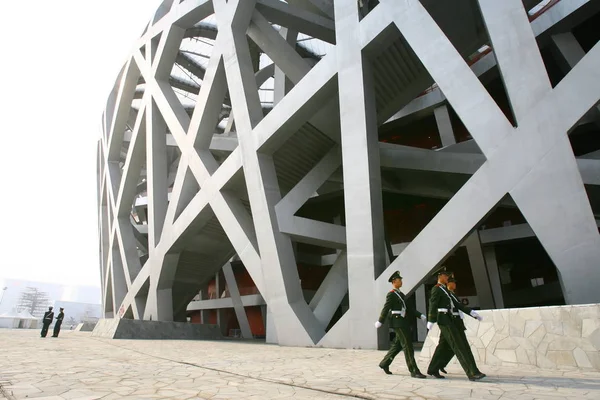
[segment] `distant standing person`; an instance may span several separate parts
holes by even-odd
[[[41,337],[46,337],[49,327],[52,322],[54,318],[53,307],[49,307],[49,311],[45,312],[43,317],[42,324],[43,324],[41,332]]]
[[[60,330],[64,317],[64,308],[61,307],[57,318],[54,326],[54,329],[52,337],[58,337]]]
[[[391,325],[395,333],[395,338],[388,352],[378,366],[387,374],[392,374],[389,367],[398,353],[403,350],[408,368],[412,377],[423,379],[427,377],[420,372],[415,360],[410,328],[411,318],[420,318],[426,322],[426,316],[413,308],[408,308],[406,302],[405,295],[399,290],[402,285],[402,278],[398,270],[391,275],[388,281],[392,283],[393,289],[386,296],[386,300],[378,321],[374,324],[376,328],[380,328],[390,313]]]

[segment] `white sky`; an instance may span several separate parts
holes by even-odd
[[[96,144],[100,134],[100,122],[106,99],[114,83],[116,76],[160,1],[156,0],[29,0],[3,1],[0,19],[0,232],[0,278],[7,278],[99,286],[96,189]]]

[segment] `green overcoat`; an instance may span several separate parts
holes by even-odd
[[[468,315],[470,315],[472,309],[463,305],[445,286],[438,284],[431,290],[428,318],[429,322],[437,323],[440,325],[449,325],[452,323],[456,324],[456,321],[452,319],[452,311],[457,312],[459,310]],[[445,309],[449,312],[440,312],[439,309]],[[464,323],[462,327],[464,330]]]
[[[412,319],[415,318],[420,318],[423,314],[412,307],[408,307],[405,295],[399,291],[394,289],[387,293],[385,303],[379,318],[379,322],[383,324],[389,315],[390,319],[390,327],[394,329],[397,328],[410,328]],[[404,316],[400,314],[404,309]]]

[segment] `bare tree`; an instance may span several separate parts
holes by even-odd
[[[50,303],[49,297],[48,293],[40,291],[38,288],[32,287],[27,287],[20,295],[19,301],[17,307],[18,312],[25,310],[35,317],[42,317],[47,308]]]

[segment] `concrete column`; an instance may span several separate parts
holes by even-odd
[[[173,280],[179,258],[179,254],[158,254],[155,249],[160,241],[160,237],[166,217],[168,202],[168,168],[166,138],[167,124],[154,98],[148,98],[146,105],[146,163],[148,202],[148,245],[150,265],[150,285],[147,303],[144,312],[144,318],[163,321],[173,321],[173,296],[172,292]],[[149,60],[155,59],[154,68],[154,77],[157,82],[168,82],[171,68],[178,52],[179,44],[184,36],[184,30],[177,27],[173,27],[164,33],[159,46],[151,45],[146,50],[151,53]],[[176,100],[172,101],[166,100],[171,106]]]
[[[156,313],[151,314],[156,316],[155,320],[166,321],[173,321],[173,297],[172,288],[167,288],[163,289],[156,290],[157,305],[156,309]]]
[[[201,319],[201,323],[204,324],[208,324],[209,322],[209,310],[205,309],[201,310],[200,311]],[[206,284],[199,293],[200,295],[199,301],[200,300],[201,301],[209,299],[208,294],[208,284]]]
[[[240,326],[241,333],[243,338],[249,339],[253,338],[249,323],[242,301],[232,268],[230,263],[227,263],[223,268],[225,278],[232,300],[234,306],[234,310]]]
[[[228,336],[229,332],[227,328],[227,320],[225,317],[225,313],[226,309],[217,309],[217,314],[219,321],[219,325],[221,332],[224,336]]]
[[[434,114],[438,128],[439,133],[443,147],[450,146],[448,145],[456,144],[456,141],[450,119],[448,108],[446,105],[443,105],[434,109]]]
[[[521,166],[522,174],[518,182],[512,185],[508,191],[557,268],[566,304],[585,304],[593,301],[600,274],[598,263],[600,256],[600,238],[588,197],[566,132],[583,116],[582,111],[587,111],[598,102],[597,80],[585,72],[597,70],[600,52],[598,47],[594,47],[556,87],[552,88],[521,0],[480,0],[480,8],[491,38],[491,42],[519,130],[518,139],[513,145],[509,171],[515,171]],[[487,160],[492,163],[491,158],[500,153],[497,149]],[[527,150],[527,154],[517,155],[523,148]],[[532,109],[539,110],[532,116]],[[578,101],[572,101],[574,95]],[[532,165],[527,163],[536,160]]]
[[[274,96],[273,105],[275,106],[287,93],[293,86],[292,82],[285,74],[283,70],[276,66],[275,68],[274,81]],[[284,39],[292,46],[295,47],[296,42],[298,34],[298,32],[282,27],[279,32]]]
[[[425,285],[420,285],[415,292],[416,309],[421,312],[427,314],[427,307],[426,298]],[[419,322],[418,321],[417,326],[418,339],[420,342],[425,340],[427,333],[426,324]]]
[[[219,273],[218,271],[215,275],[215,288],[216,298],[219,299],[221,294],[220,289],[221,289],[220,284]],[[221,328],[221,332],[223,332],[223,328],[221,322],[221,309],[217,309],[216,312],[216,321],[217,325]]]
[[[166,134],[166,124],[154,100],[149,99],[146,112],[147,119],[146,124],[147,129],[146,144],[146,160],[147,180],[148,206],[148,242],[149,250],[152,251],[157,245],[159,241],[165,219],[168,202],[168,187],[167,182],[168,168]]]
[[[361,48],[357,45],[360,41],[359,16],[355,0],[339,0],[334,3],[336,23],[336,32],[339,98],[341,121],[341,129],[346,231],[347,244],[349,299],[350,308],[346,320],[351,328],[348,331],[350,348],[375,348],[386,343],[387,333],[382,329],[376,331],[373,327],[373,321],[376,317],[383,293],[376,293],[373,281],[385,268],[386,254],[385,256],[379,151],[377,131],[377,118],[372,70],[369,60],[363,56]]]
[[[147,301],[147,296],[145,295],[137,295],[139,296],[135,296],[134,301],[135,309],[134,307],[134,312],[135,312],[137,308],[137,318],[134,313],[134,318],[137,319],[143,319],[145,312]]]
[[[267,322],[267,307],[266,305],[262,305],[260,306],[262,321],[266,332]]]
[[[495,247],[492,245],[483,247],[483,252],[490,282],[494,299],[495,305],[497,309],[504,308],[504,304],[502,291],[502,287],[496,258]]]
[[[106,279],[107,275],[107,271],[109,267],[108,252],[110,242],[108,236],[108,222],[107,218],[108,211],[106,206],[101,206],[101,214],[99,222],[100,222],[101,226],[99,234],[101,242],[100,249],[100,263],[100,277],[101,283],[102,303],[103,305],[107,303],[106,294],[107,285],[109,284]]]
[[[178,264],[179,258],[179,252],[172,254],[167,254],[161,257],[157,254],[154,258],[150,258],[151,262],[151,267],[150,286],[143,319],[148,320],[173,321],[173,315],[172,277]]]
[[[256,136],[254,129],[263,118],[250,52],[247,45],[246,34],[256,42],[254,35],[256,31],[252,26],[264,26],[264,32],[270,32],[275,39],[283,40],[259,13],[253,13],[255,1],[226,2],[222,0],[215,0],[213,3],[219,24],[219,36],[223,41],[223,57],[233,110],[235,114],[235,121],[248,196],[252,211],[263,276],[266,283],[263,294],[268,302],[270,312],[274,313],[277,318],[267,318],[276,325],[279,344],[312,345],[325,334],[306,303],[299,281],[297,266],[294,256],[290,237],[280,232],[274,207],[281,199],[273,158],[267,154],[257,153],[255,148]],[[249,34],[250,17],[253,22],[250,28],[253,33]],[[271,58],[277,63],[284,60]]]
[[[224,134],[227,134],[232,132],[235,131],[234,120],[234,114],[233,110],[231,110],[228,119],[228,121],[224,130]]]
[[[494,309],[495,305],[487,269],[479,237],[478,231],[475,231],[467,237],[464,244],[466,247],[473,276],[476,288],[480,309]],[[456,278],[460,280],[460,276]]]
[[[263,318],[265,318],[266,330],[266,343],[274,344],[278,344],[278,337],[273,314],[270,310],[270,306],[265,306],[265,310],[263,314]],[[266,313],[266,318],[264,317]]]
[[[111,275],[112,281],[112,300],[116,314],[121,317],[122,312],[127,310],[118,310],[125,297],[128,289],[124,269],[119,250],[116,246],[113,246],[112,251]]]
[[[209,322],[209,311],[211,310],[201,310],[201,323],[204,324],[208,324]]]

